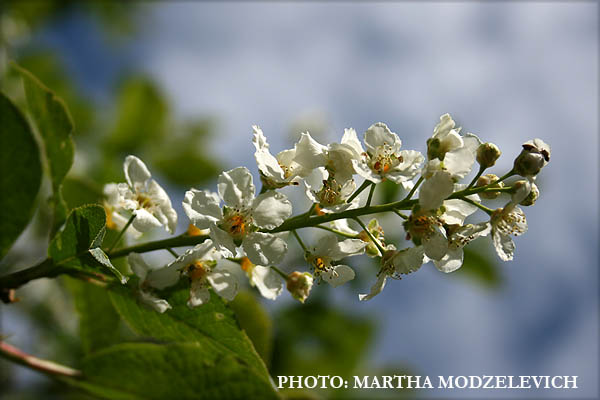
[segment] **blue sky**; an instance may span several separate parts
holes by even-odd
[[[130,43],[106,60],[107,51],[95,38],[94,28],[79,22],[58,26],[41,39],[63,50],[75,77],[97,95],[123,63],[145,71],[161,83],[179,116],[217,115],[220,129],[211,146],[227,167],[247,166],[256,174],[250,126],[259,123],[276,151],[289,146],[290,125],[303,126],[308,118],[322,121],[312,132],[322,131],[322,141],[338,140],[347,126],[362,132],[374,122],[385,121],[403,140],[404,148],[425,151],[425,142],[442,113],[450,112],[465,129],[497,144],[504,152],[496,170],[508,171],[523,142],[537,136],[552,145],[552,160],[540,176],[541,197],[535,207],[526,208],[530,231],[518,239],[515,261],[500,264],[506,284],[502,291],[491,292],[438,272],[431,264],[400,281],[391,282],[383,293],[368,303],[359,303],[355,297],[341,296],[336,300],[361,313],[375,313],[383,320],[373,355],[375,362],[406,361],[427,375],[579,375],[581,388],[568,396],[598,396],[598,3],[414,3],[342,4],[284,3],[140,3],[141,30]],[[549,396],[564,397],[566,392],[501,392],[492,393],[497,397]],[[482,396],[490,393],[466,392],[432,392],[432,396]]]

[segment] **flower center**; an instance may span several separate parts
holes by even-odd
[[[244,238],[251,230],[253,221],[251,216],[245,210],[235,209],[227,209],[225,212],[224,220],[220,227],[232,236],[236,240],[240,240]]]
[[[193,281],[201,280],[200,281],[205,279],[208,273],[208,267],[203,261],[197,260],[191,264],[186,267],[186,272],[189,278]]]
[[[333,178],[328,179],[323,181],[323,187],[317,192],[313,192],[319,201],[320,204],[326,206],[330,206],[339,204],[342,201],[341,196],[342,186]]]
[[[408,237],[419,242],[423,239],[429,238],[435,231],[435,227],[442,225],[441,221],[437,217],[430,215],[416,215],[416,217],[413,213],[405,223],[405,229],[408,233]]]
[[[492,216],[492,223],[498,231],[505,235],[513,234],[515,237],[525,233],[527,225],[526,224],[526,218],[523,212],[516,208],[509,211],[506,209],[499,209],[494,212]]]
[[[393,148],[387,143],[377,148],[375,153],[371,159],[371,168],[376,172],[381,175],[387,173],[391,169],[396,166],[403,161],[403,156],[397,156],[393,152]]]
[[[143,193],[137,192],[136,195],[136,200],[138,203],[140,208],[148,209],[152,207],[152,199]]]

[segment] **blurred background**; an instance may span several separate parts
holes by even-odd
[[[274,375],[500,375],[578,375],[578,390],[480,391],[476,390],[344,391],[301,393],[305,396],[347,398],[382,396],[436,397],[593,398],[598,396],[598,8],[596,2],[558,3],[397,3],[361,4],[144,2],[140,3],[4,1],[1,13],[1,70],[3,91],[19,94],[6,62],[13,59],[34,73],[67,102],[76,123],[76,160],[64,190],[69,207],[101,200],[103,183],[122,181],[122,159],[132,153],[146,161],[159,182],[164,183],[180,216],[179,233],[188,227],[180,202],[189,187],[213,189],[219,171],[246,165],[258,180],[251,139],[251,124],[261,125],[274,153],[292,146],[301,131],[308,131],[322,143],[340,140],[344,128],[354,127],[360,134],[374,122],[383,121],[403,139],[403,148],[423,151],[440,115],[449,111],[462,128],[498,145],[504,153],[493,170],[499,175],[509,170],[524,141],[538,136],[552,146],[552,160],[537,179],[542,194],[534,207],[525,208],[530,230],[516,241],[516,260],[506,263],[499,261],[486,239],[471,245],[464,267],[450,275],[439,273],[431,263],[400,281],[389,281],[383,293],[368,302],[358,302],[357,293],[365,293],[374,281],[377,266],[364,256],[350,261],[359,278],[340,289],[317,286],[304,306],[285,293],[277,302],[263,301],[250,290],[234,301],[239,318]],[[19,291],[20,303],[0,306],[0,331],[13,344],[33,354],[76,366],[81,354],[74,303],[79,289],[72,281],[34,281]],[[0,359],[0,390],[10,399],[79,397],[83,395]],[[3,272],[31,265],[45,256],[48,213],[43,207],[1,265]],[[386,235],[402,247],[403,233],[398,217],[381,218]],[[299,249],[292,243],[284,271],[304,268]],[[379,201],[393,200],[401,195],[385,184],[377,193]],[[305,210],[297,189],[284,191],[295,198],[296,212]],[[156,252],[147,258],[155,264],[169,260],[168,253]]]

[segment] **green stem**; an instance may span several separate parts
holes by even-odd
[[[47,277],[54,277],[59,275],[65,271],[63,268],[55,265],[51,259],[47,259],[32,267],[17,271],[13,273],[6,275],[0,277],[0,291],[7,291],[11,289],[15,289],[32,280]]]
[[[56,363],[51,361],[38,358],[24,352],[6,342],[0,341],[0,356],[16,363],[45,374],[57,377],[80,378],[83,374],[79,371]]]
[[[374,192],[376,185],[374,182],[371,182],[371,185],[369,193],[366,204],[366,206],[370,206]]]
[[[397,210],[393,209],[395,210],[392,210],[394,213],[404,219],[407,219],[410,218],[406,215]]]
[[[132,252],[141,253],[164,249],[168,247],[170,248],[188,246],[193,246],[203,242],[210,237],[206,235],[190,236],[186,234],[181,235],[176,237],[155,241],[140,244],[115,250],[109,253],[108,254],[109,258],[116,258],[125,256]]]
[[[308,251],[307,248],[297,233],[296,230],[292,230],[292,233],[302,248],[305,253],[309,252]]]
[[[178,256],[180,255],[176,253],[172,248],[168,247],[165,249],[172,255],[176,258],[180,257]]]
[[[491,216],[494,210],[491,209],[485,206],[480,203],[465,197],[463,197],[459,199],[473,205],[479,208]]]
[[[515,170],[510,170],[510,171],[501,177],[497,180],[486,186],[489,186],[494,185],[512,176],[516,175],[517,174],[513,171]]]
[[[384,255],[385,251],[379,242],[371,233],[361,220],[357,217],[353,219],[363,228],[363,229],[377,248],[382,256]]]
[[[120,239],[121,239],[125,232],[129,227],[132,223],[136,216],[136,214],[132,214],[128,221],[121,231],[119,233],[117,237],[109,248],[108,253],[110,253],[118,243]]]
[[[348,198],[346,202],[349,203],[353,200],[372,183],[371,181],[367,180],[365,180],[357,190]]]
[[[331,228],[321,225],[316,225],[318,226],[314,226],[314,228],[318,228],[324,230],[343,236],[349,238],[356,238],[357,236],[353,234],[344,232]]]
[[[472,180],[467,187],[467,189],[472,187],[477,181],[484,171],[485,169],[486,168],[481,165],[480,166],[478,172]]]
[[[284,272],[283,272],[275,266],[270,266],[270,268],[277,272],[286,282],[288,277]]]
[[[417,181],[413,187],[407,195],[403,200],[407,200],[411,199],[412,195],[414,194],[418,187],[423,181],[424,179],[422,175]]]

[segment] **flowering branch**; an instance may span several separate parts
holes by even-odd
[[[57,377],[80,378],[83,374],[79,371],[59,364],[51,361],[38,358],[34,356],[30,355],[3,341],[0,341],[0,356],[16,363],[51,376]]]

